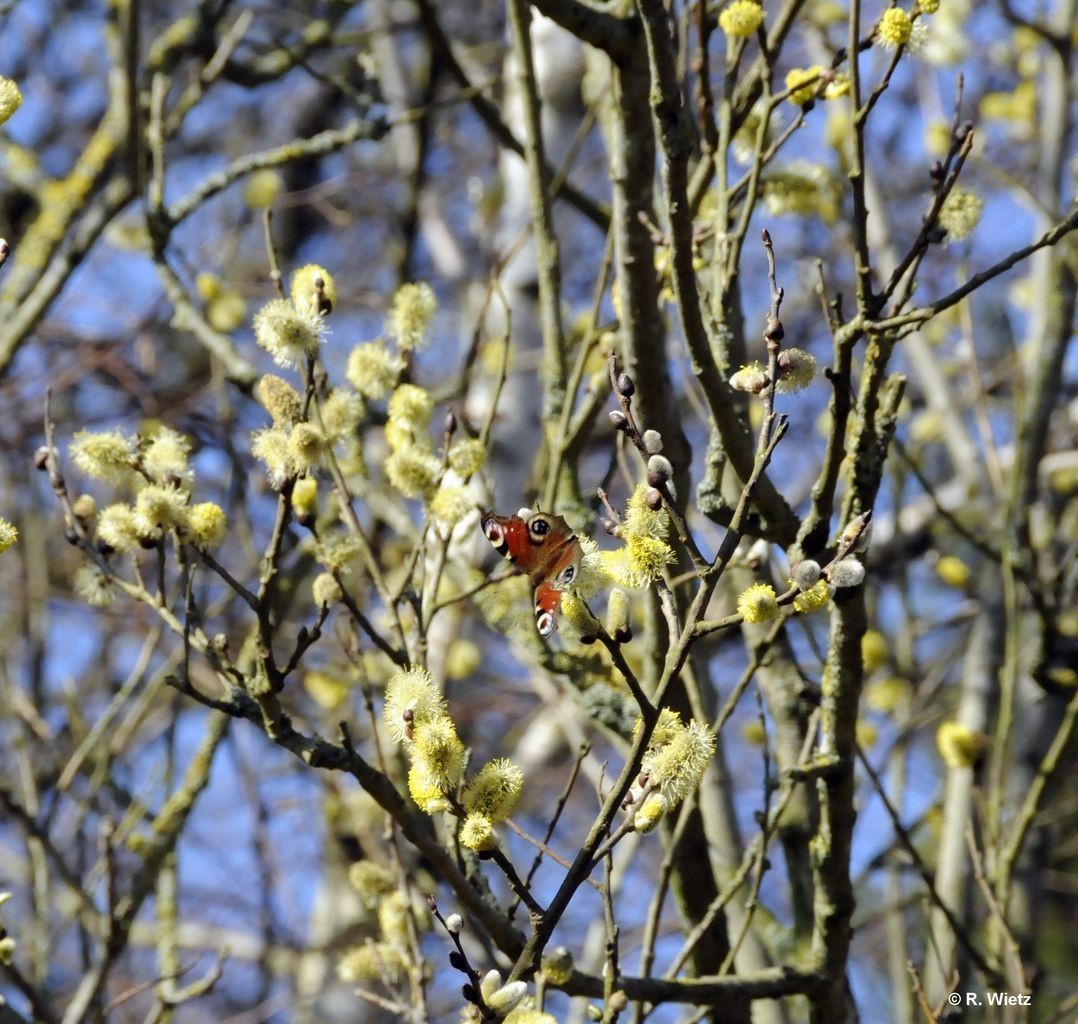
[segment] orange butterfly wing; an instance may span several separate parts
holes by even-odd
[[[564,589],[576,578],[583,552],[573,532],[562,517],[539,512],[524,519],[518,515],[503,517],[488,511],[482,518],[481,526],[485,535],[497,551],[528,574],[533,588],[537,630],[545,638],[556,630],[556,618]]]

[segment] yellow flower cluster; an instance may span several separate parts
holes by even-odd
[[[77,433],[69,446],[69,453],[77,468],[87,476],[112,484],[123,484],[129,480],[137,458],[137,446],[134,439],[127,436],[118,430],[107,432],[91,432],[83,430]]]
[[[642,762],[641,770],[658,789],[664,803],[663,809],[653,808],[650,815],[657,821],[663,811],[673,808],[695,790],[714,754],[716,745],[714,736],[709,728],[693,720],[686,725],[677,713],[669,709],[664,709]]]
[[[247,305],[242,295],[238,292],[226,286],[220,278],[209,272],[202,272],[196,276],[196,289],[199,295],[206,303],[206,319],[215,330],[225,333],[231,332],[239,328],[246,319]]]
[[[669,529],[669,519],[665,510],[652,510],[647,503],[647,484],[639,485],[630,499],[621,531],[625,544],[616,550],[599,552],[595,563],[601,573],[620,586],[632,589],[647,587],[661,575],[664,567],[675,560],[674,552],[666,540]]]
[[[382,340],[358,344],[350,354],[346,370],[346,377],[359,394],[370,400],[381,400],[392,390],[402,367],[402,362],[399,357],[390,352]]]
[[[387,683],[384,716],[392,737],[404,746],[411,762],[408,777],[409,791],[416,805],[429,814],[449,808],[449,799],[462,782],[467,756],[448,712],[446,702],[426,669],[414,666],[394,674]],[[462,846],[479,851],[492,849],[498,843],[493,827],[512,813],[523,789],[524,773],[518,766],[506,759],[495,759],[483,766],[464,787],[461,799],[466,814],[459,837]]]
[[[302,398],[294,387],[278,375],[267,374],[260,378],[254,390],[255,396],[271,416],[275,426],[290,428],[302,418]]]
[[[776,593],[770,584],[758,583],[749,587],[738,596],[737,608],[746,623],[757,624],[776,618],[780,613]]]
[[[190,441],[182,435],[166,426],[160,426],[143,449],[141,457],[141,468],[157,483],[167,483],[170,479],[190,482],[193,474],[188,464]]]
[[[349,950],[341,959],[337,968],[337,975],[340,980],[347,983],[387,983],[393,985],[400,983],[407,974],[408,963],[403,952],[394,946],[384,942],[369,942],[366,944]]]
[[[730,38],[746,38],[752,36],[763,23],[764,19],[764,13],[761,5],[753,0],[735,0],[719,14],[719,25],[723,32]]]
[[[795,596],[793,602],[793,606],[796,612],[804,614],[813,612],[825,606],[831,595],[831,589],[829,584],[826,580],[820,579],[811,587]]]
[[[10,119],[22,104],[22,95],[18,85],[14,80],[0,76],[0,126]]]
[[[969,236],[979,223],[984,207],[984,201],[976,193],[961,187],[953,189],[944,201],[939,214],[939,223],[947,232],[948,241],[960,241]]]
[[[0,553],[2,553],[15,544],[18,538],[18,530],[16,526],[0,516]]]
[[[910,39],[913,27],[912,19],[905,11],[897,7],[890,7],[884,12],[876,29],[876,35],[882,46],[888,49],[895,49],[906,44]]]
[[[290,292],[293,306],[298,310],[316,314],[328,314],[335,307],[337,300],[336,284],[331,274],[322,267],[314,264],[309,264],[294,273]]]
[[[326,336],[326,328],[323,318],[318,312],[307,309],[299,310],[287,299],[274,299],[267,303],[255,316],[253,326],[256,342],[269,353],[278,365],[284,367],[298,367],[306,357],[315,355]]]
[[[816,360],[810,353],[798,348],[786,348],[780,353],[778,361],[778,379],[776,383],[776,390],[781,393],[797,393],[813,382],[816,370]]]
[[[785,75],[785,86],[790,92],[788,99],[796,105],[805,105],[814,99],[823,84],[823,77],[827,71],[822,65],[814,65],[806,68],[793,68]]]
[[[421,498],[428,502],[433,496],[442,474],[442,461],[436,455],[427,429],[433,413],[433,398],[427,391],[415,385],[406,383],[398,386],[389,399],[386,438],[392,450],[385,463],[386,478],[405,498]]]
[[[939,726],[936,736],[937,748],[945,764],[952,768],[967,768],[975,766],[987,746],[987,738],[981,733],[954,721],[946,721]]]
[[[823,164],[798,159],[768,173],[763,183],[763,196],[768,212],[776,216],[817,214],[827,223],[833,223],[841,211],[841,190],[831,172]]]
[[[399,288],[392,302],[386,325],[387,332],[396,339],[401,350],[406,351],[416,348],[424,341],[431,321],[437,310],[437,300],[432,288],[426,283],[406,283]]]
[[[225,512],[216,502],[191,503],[192,470],[189,464],[190,439],[162,424],[150,434],[137,440],[117,430],[105,432],[80,431],[73,439],[68,450],[76,467],[87,475],[112,484],[131,486],[135,491],[133,503],[115,502],[98,512],[96,502],[90,494],[80,495],[73,504],[73,511],[83,527],[94,535],[103,553],[126,553],[160,541],[168,532],[204,551],[220,546],[226,538],[228,524]],[[100,605],[111,601],[115,588],[111,579],[90,565],[80,570],[75,587],[89,603]]]

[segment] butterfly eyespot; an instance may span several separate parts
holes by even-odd
[[[483,524],[483,530],[486,537],[491,541],[496,543],[504,538],[504,529],[500,524],[493,520]]]
[[[555,616],[549,612],[543,612],[537,616],[536,623],[539,634],[544,637],[551,635],[556,630],[556,625]]]
[[[572,582],[576,575],[576,568],[574,565],[570,565],[561,573],[560,581],[562,589],[568,586]]]
[[[540,542],[550,533],[551,527],[550,521],[543,517],[535,517],[528,525],[528,531],[534,542]]]

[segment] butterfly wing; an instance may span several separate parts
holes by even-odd
[[[481,519],[481,527],[485,535],[497,552],[509,561],[526,572],[531,572],[534,564],[536,553],[530,540],[526,522],[518,515],[503,517],[487,511]]]
[[[556,617],[561,604],[562,596],[562,591],[548,581],[544,580],[534,589],[534,607],[538,632],[544,638],[550,636],[557,628]]]
[[[556,617],[561,604],[563,591],[577,578],[583,553],[578,541],[571,533],[562,541],[554,553],[553,563],[543,566],[541,579],[533,577],[535,611],[537,628],[541,636],[547,637],[557,628]]]
[[[499,553],[528,574],[533,587],[535,613],[539,634],[545,637],[554,632],[563,590],[573,582],[578,574],[582,550],[571,529],[562,517],[539,512],[524,519],[520,515],[504,517],[488,512],[482,517],[481,524],[484,534]]]

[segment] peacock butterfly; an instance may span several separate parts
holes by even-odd
[[[556,628],[556,618],[564,590],[572,584],[579,574],[583,551],[574,533],[562,517],[546,513],[522,509],[520,514],[504,517],[489,511],[482,516],[481,523],[484,534],[498,552],[528,575],[533,591],[537,629],[541,636],[548,637]]]

